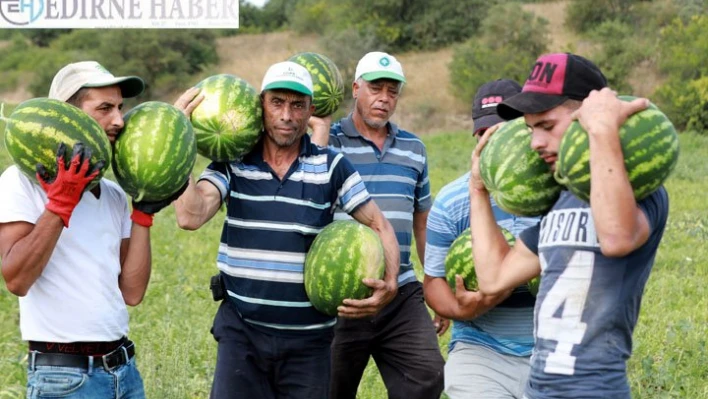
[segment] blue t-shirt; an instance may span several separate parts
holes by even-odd
[[[543,217],[540,225],[523,232],[520,237],[528,248],[539,256],[542,272],[542,277],[535,310],[535,332],[536,342],[531,361],[531,372],[525,395],[530,399],[573,398],[630,398],[630,393],[626,373],[626,362],[632,352],[632,333],[637,322],[643,290],[650,273],[668,216],[668,195],[663,187],[638,203],[649,222],[651,232],[646,244],[626,256],[617,258],[605,257],[601,252],[589,204],[564,190],[550,213]]]
[[[528,291],[528,287],[524,284],[514,290],[510,297],[484,314],[470,321],[454,321],[451,333],[450,350],[459,342],[483,346],[504,354],[519,356],[530,356],[533,345],[533,308],[536,300]],[[469,173],[444,186],[435,199],[427,224],[425,260],[424,265],[425,274],[429,276],[445,278],[445,269],[444,260],[453,241],[470,226]],[[538,223],[539,218],[518,217],[504,212],[492,203],[494,216],[498,224],[516,235],[527,228]]]
[[[217,260],[217,265],[223,276],[228,300],[233,303],[244,321],[271,334],[308,334],[327,333],[334,326],[336,319],[318,311],[311,305],[304,288],[303,272],[306,254],[317,234],[332,221],[335,207],[351,213],[370,199],[363,182],[351,164],[342,155],[313,145],[306,134],[301,140],[301,153],[283,179],[279,179],[262,157],[262,142],[240,162],[210,164],[200,179],[209,181],[218,188],[224,201],[228,203]]]
[[[329,148],[344,155],[354,166],[365,183],[367,190],[394,229],[400,249],[400,266],[398,280],[400,286],[417,280],[413,266],[410,260],[414,212],[424,212],[429,210],[432,203],[428,173],[427,155],[424,143],[413,134],[398,128],[394,123],[388,123],[388,133],[382,149],[358,132],[350,115],[331,127],[329,141]],[[349,218],[346,213],[337,210],[334,220],[339,220]]]

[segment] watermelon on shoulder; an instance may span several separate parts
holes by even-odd
[[[383,278],[385,267],[383,247],[379,236],[370,228],[355,221],[347,220],[333,222],[326,226],[316,237],[307,254],[304,269],[304,282],[306,292],[313,306],[321,312],[331,316],[337,316],[337,307],[341,305],[344,299],[364,299],[372,294],[372,289],[362,284],[362,279],[367,278],[379,279]]]
[[[97,185],[107,169],[112,157],[112,151],[110,142],[105,132],[96,120],[77,107],[62,101],[46,98],[35,98],[23,102],[17,106],[7,118],[3,117],[6,123],[4,135],[5,144],[11,159],[25,175],[36,182],[36,169],[37,162],[43,164],[50,175],[55,176],[57,171],[56,154],[59,144],[64,143],[68,148],[67,161],[71,154],[71,149],[75,143],[82,142],[92,153],[90,164],[93,165],[103,159],[106,163],[97,176],[85,188],[89,190]]]
[[[159,201],[169,198],[185,184],[196,160],[196,140],[189,120],[180,110],[169,104],[157,101],[150,101],[141,104],[130,110],[124,117],[125,127],[114,143],[113,171],[120,186],[136,201]]]
[[[262,111],[260,96],[256,89],[243,79],[234,75],[226,74],[212,75],[200,82],[195,86],[201,89],[200,94],[204,95],[204,99],[194,110],[191,115],[191,120],[196,137],[198,153],[214,161],[225,162],[237,160],[250,151],[258,141],[263,128]]]
[[[679,142],[678,135],[671,121],[652,103],[650,107],[629,117],[620,129],[619,134],[626,169],[636,200],[645,198],[661,186],[676,166],[679,155]],[[566,187],[576,196],[586,202],[590,202],[590,160],[589,139],[579,122],[574,121],[565,132],[559,146],[555,177],[558,182]],[[619,96],[622,101],[631,101],[637,97]]]
[[[525,216],[536,216],[545,214],[553,205],[559,197],[562,187],[555,181],[551,169],[531,147],[531,135],[523,117],[505,123],[493,134],[482,151],[480,157],[480,167],[481,177],[485,186],[499,207],[508,213]]]
[[[290,57],[289,60],[301,65],[307,69],[311,74],[313,85],[313,103],[315,107],[314,116],[319,117],[329,116],[337,111],[343,99],[344,93],[344,89],[343,80],[340,72],[335,63],[329,58],[321,54],[312,52],[303,52]]]

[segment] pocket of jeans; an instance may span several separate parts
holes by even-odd
[[[84,384],[89,376],[80,372],[64,370],[46,370],[36,369],[28,383],[29,387],[32,391],[33,398],[53,397],[60,397],[69,395],[80,389]]]

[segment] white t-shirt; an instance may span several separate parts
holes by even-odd
[[[117,184],[102,178],[100,199],[86,191],[72,214],[68,227],[63,230],[46,267],[25,296],[19,298],[20,312],[20,327],[23,340],[57,342],[114,341],[128,334],[128,312],[118,284],[120,272],[120,246],[122,239],[130,237],[131,224],[125,193]],[[38,184],[30,180],[15,166],[10,166],[0,177],[0,223],[23,221],[34,224],[45,210],[45,206],[48,201],[45,192]]]

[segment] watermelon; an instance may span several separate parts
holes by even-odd
[[[524,216],[536,216],[545,214],[553,205],[559,197],[562,187],[555,180],[550,168],[531,147],[531,135],[523,117],[505,123],[493,134],[482,151],[480,157],[480,168],[481,176],[485,186],[499,207],[508,213]]]
[[[345,221],[336,221],[328,225],[318,234],[308,252],[306,257],[304,269],[304,282],[306,292],[313,306],[321,312],[331,316],[337,315],[337,307],[341,305],[344,299],[364,299],[372,294],[372,289],[362,283],[363,278],[383,279],[385,268],[383,247],[379,237],[372,229],[355,221],[347,220]]]
[[[227,74],[221,74],[207,77],[196,85],[205,99],[192,111],[191,120],[196,137],[198,153],[214,161],[225,162],[237,160],[250,151],[258,141],[263,128],[261,99],[258,92],[246,81],[236,76]]]
[[[649,108],[630,116],[620,129],[619,133],[625,165],[635,198],[639,200],[645,198],[660,187],[676,166],[679,154],[679,144],[678,135],[672,123],[655,105],[651,104]],[[578,122],[574,121],[565,132],[559,146],[555,177],[558,182],[566,187],[576,196],[586,202],[590,202],[590,156],[588,136]],[[630,101],[637,97],[619,96],[623,101]]]
[[[341,74],[335,63],[329,58],[321,54],[310,52],[303,52],[290,57],[288,61],[292,61],[303,66],[310,72],[313,83],[313,103],[315,107],[314,116],[319,117],[324,117],[332,114],[337,111],[343,99],[344,93],[344,86]]]
[[[36,98],[21,102],[7,118],[1,117],[6,123],[4,138],[7,150],[11,158],[21,171],[32,180],[36,180],[36,163],[42,163],[50,175],[55,176],[57,171],[56,156],[57,149],[60,143],[64,143],[67,147],[66,161],[68,163],[74,143],[81,142],[92,151],[91,166],[100,160],[105,160],[106,165],[85,189],[89,190],[96,186],[108,168],[112,155],[111,144],[105,132],[97,121],[80,109],[68,103],[48,98]]]
[[[531,294],[535,297],[538,293],[540,285],[540,276],[536,276],[538,277],[535,277],[527,283],[528,289]]]
[[[468,227],[454,240],[449,249],[445,259],[446,280],[454,293],[456,289],[456,281],[455,276],[459,274],[463,279],[465,288],[470,291],[476,291],[478,287],[476,274],[474,270],[474,263],[471,239],[471,231]],[[501,230],[508,243],[513,246],[515,239],[514,235],[507,230],[500,227]]]
[[[120,186],[136,201],[159,201],[169,198],[185,184],[196,160],[196,140],[189,120],[179,109],[167,103],[156,101],[150,101],[141,104],[130,110],[124,117],[125,127],[114,143],[113,171]]]

